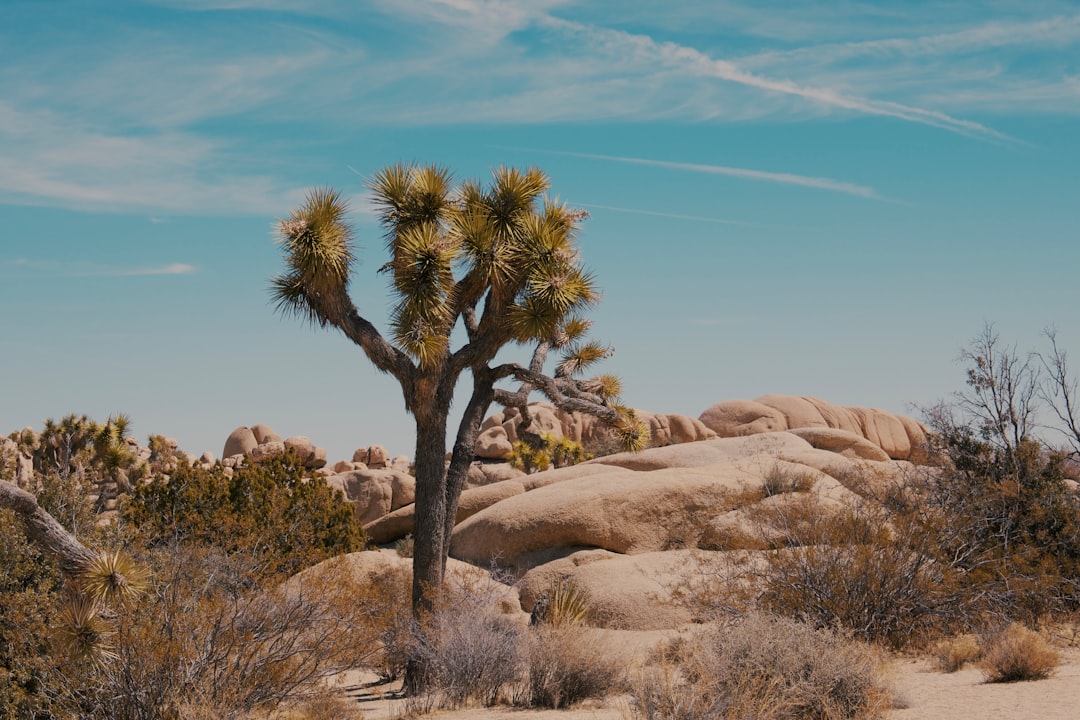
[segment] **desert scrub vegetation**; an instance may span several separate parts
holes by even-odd
[[[286,589],[279,581],[305,566],[362,547],[364,536],[351,508],[319,478],[304,479],[299,463],[290,457],[244,469],[230,478],[220,469],[194,468],[159,439],[149,461],[135,470],[125,437],[126,419],[99,424],[72,415],[37,434],[19,433],[19,449],[33,453],[32,487],[36,503],[79,550],[78,569],[65,558],[55,558],[28,540],[26,517],[8,508],[0,509],[0,559],[4,567],[0,591],[0,718],[151,718],[230,717],[296,703],[322,690],[325,677],[368,660],[380,644],[371,611],[378,599],[365,588],[329,580]],[[93,514],[103,478],[114,483],[126,467],[132,478],[151,473],[123,496],[118,520],[102,524]]]
[[[956,636],[939,640],[931,647],[930,654],[938,670],[947,673],[956,672],[968,664],[981,659],[983,651],[978,639],[974,634],[964,633]]]
[[[754,718],[765,720],[837,720],[843,718],[865,720],[882,717],[892,704],[890,689],[884,680],[879,657],[874,649],[825,629],[821,629],[787,618],[755,613],[700,630],[692,641],[683,641],[665,653],[660,664],[645,668],[632,687],[634,717],[643,720],[690,720]]]
[[[1001,683],[1046,679],[1052,675],[1060,663],[1060,654],[1039,634],[1018,623],[1011,623],[1002,630],[988,635],[983,642],[982,656],[979,664],[988,683]]]
[[[259,582],[258,570],[247,555],[227,555],[211,548],[176,545],[154,549],[140,559],[152,569],[155,580],[146,593],[116,614],[109,639],[109,657],[102,662],[63,661],[52,690],[70,717],[139,720],[183,718],[200,709],[228,716],[271,709],[324,691],[324,681],[332,675],[365,662],[374,645],[362,631],[367,611],[363,589],[331,581],[306,583],[303,587],[267,586]]]
[[[458,707],[472,703],[491,706],[503,698],[519,680],[523,671],[525,659],[522,651],[525,641],[526,629],[523,623],[497,611],[497,599],[490,589],[480,589],[478,585],[452,583],[439,594],[432,610],[421,617],[414,627],[408,654],[408,661],[422,667],[428,675],[420,680],[426,696],[419,701],[421,706]]]
[[[229,476],[221,466],[208,469],[180,463],[170,475],[159,475],[137,487],[121,505],[121,519],[147,547],[172,543],[213,546],[227,553],[246,553],[254,559],[264,576],[288,576],[328,558],[363,549],[366,540],[353,508],[319,476],[307,477],[302,463],[292,453],[236,470]]]
[[[55,562],[30,543],[23,533],[21,523],[11,510],[0,509],[0,592],[0,712],[0,718],[26,718],[49,717],[55,706],[47,691],[53,673],[49,624],[58,611],[63,582]]]
[[[546,470],[550,468],[561,468],[577,464],[590,459],[594,456],[584,450],[582,444],[566,438],[557,439],[549,433],[543,433],[535,441],[519,440],[513,444],[509,461],[512,466],[529,474]]]
[[[625,658],[614,651],[602,631],[588,626],[585,594],[558,589],[573,587],[566,583],[553,587],[549,595],[570,598],[570,602],[555,601],[557,620],[548,617],[528,626],[520,614],[501,611],[503,597],[498,585],[453,579],[438,596],[432,611],[406,629],[408,646],[403,649],[408,662],[418,657],[431,674],[423,680],[423,691],[408,697],[407,710],[420,714],[438,708],[504,704],[526,707],[567,708],[589,698],[600,698],[625,690]],[[401,626],[393,642],[401,643]]]
[[[579,625],[564,624],[534,627],[527,638],[526,655],[526,675],[513,701],[518,705],[559,709],[566,708],[591,698],[602,698],[624,691],[628,686],[626,660],[615,652],[600,630]]]

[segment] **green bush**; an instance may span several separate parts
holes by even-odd
[[[1068,613],[1080,609],[1080,498],[1065,484],[1064,459],[1060,454],[1046,452],[1037,442],[1025,440],[1018,447],[997,447],[977,438],[970,429],[953,427],[938,435],[939,453],[938,466],[914,479],[905,492],[889,499],[896,513],[912,519],[912,531],[924,535],[930,542],[923,543],[939,565],[947,570],[952,596],[949,603],[976,625],[992,620],[1001,621],[1020,619],[1031,624],[1046,615]]]
[[[222,467],[208,469],[182,464],[169,476],[159,476],[137,488],[122,506],[121,516],[150,547],[178,541],[185,544],[212,545],[228,553],[247,553],[256,559],[264,576],[288,575],[333,556],[363,549],[366,540],[353,508],[319,476],[306,479],[303,464],[291,453],[237,470],[230,477]]]
[[[48,718],[54,705],[46,690],[48,681],[53,671],[48,623],[55,614],[60,602],[61,579],[56,565],[27,541],[20,520],[11,510],[0,509],[0,604],[0,718]]]
[[[551,434],[545,433],[539,436],[539,444],[533,444],[520,440],[514,443],[509,461],[512,466],[527,473],[543,471],[553,467],[558,468],[574,465],[591,459],[592,455],[586,452],[581,444],[566,438],[556,440]]]
[[[21,519],[12,510],[0,509],[0,648],[0,718],[50,718],[57,705],[50,688],[56,679],[56,665],[53,660],[54,644],[50,624],[59,613],[63,603],[63,580],[55,560],[42,552],[27,539]],[[38,503],[68,530],[85,542],[96,536],[90,504],[80,483],[74,475],[63,477],[54,471],[38,478]]]

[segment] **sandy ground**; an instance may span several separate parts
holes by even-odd
[[[926,660],[898,660],[893,667],[893,681],[899,700],[910,707],[894,711],[890,717],[896,720],[938,720],[961,719],[994,720],[1074,720],[1080,717],[1080,649],[1072,648],[1062,651],[1063,663],[1053,677],[1040,681],[1004,684],[986,684],[979,669],[968,668],[949,674],[934,671]]]
[[[1063,662],[1054,676],[1042,681],[1005,684],[986,684],[979,669],[969,668],[950,674],[935,671],[927,659],[898,658],[891,664],[890,673],[899,703],[906,707],[892,711],[889,720],[1075,720],[1080,717],[1080,648],[1062,650]],[[631,720],[628,697],[612,698],[601,705],[586,705],[564,711],[528,710],[509,708],[471,708],[454,711],[439,711],[423,716],[445,720],[467,720],[474,717],[483,720]],[[368,679],[356,676],[343,687],[358,703],[366,720],[402,720],[409,717],[406,701],[393,697],[394,686],[365,686]]]

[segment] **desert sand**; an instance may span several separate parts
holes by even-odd
[[[1051,678],[1039,681],[1001,684],[985,684],[981,671],[971,666],[954,673],[936,671],[927,658],[897,657],[890,662],[889,674],[895,689],[897,702],[904,707],[891,711],[889,720],[1074,720],[1080,716],[1080,648],[1062,649],[1062,664]],[[425,716],[445,720],[466,720],[480,718],[486,720],[627,720],[631,718],[629,697],[610,698],[602,704],[587,704],[567,710],[531,710],[501,707],[437,711]],[[366,720],[396,720],[407,716],[406,702],[395,697],[396,685],[364,687],[374,678],[356,675],[346,679],[343,689],[358,702]]]

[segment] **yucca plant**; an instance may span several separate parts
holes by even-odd
[[[576,583],[568,579],[563,579],[556,583],[552,589],[549,596],[547,623],[555,627],[575,626],[585,624],[591,619],[592,611],[588,594]]]
[[[54,628],[54,635],[58,648],[70,661],[95,667],[102,667],[117,658],[111,641],[116,632],[113,623],[103,615],[103,607],[94,597],[75,586],[69,585]]]
[[[115,613],[114,608],[128,606],[149,589],[150,577],[147,570],[124,552],[114,550],[100,552],[83,562],[79,571],[72,573],[65,584],[65,598],[55,625],[54,634],[59,649],[69,660],[100,668],[117,658],[110,639],[116,634],[112,617]]]
[[[445,168],[399,164],[375,173],[368,186],[384,232],[389,259],[378,270],[388,276],[392,301],[387,337],[357,309],[347,290],[354,279],[355,256],[347,203],[341,194],[331,189],[313,189],[305,203],[278,224],[286,271],[272,281],[271,292],[279,311],[339,330],[359,347],[376,368],[393,376],[402,387],[406,408],[416,422],[415,474],[417,479],[413,603],[418,616],[431,605],[430,590],[441,586],[458,500],[475,448],[480,425],[493,402],[521,409],[527,421],[528,398],[535,390],[564,410],[591,413],[615,428],[626,450],[647,445],[648,428],[617,402],[619,383],[609,376],[590,382],[580,374],[612,353],[609,348],[583,339],[588,326],[583,315],[600,299],[594,276],[581,263],[575,234],[587,214],[547,197],[549,178],[538,169],[497,168],[488,184],[472,181],[457,183]],[[457,380],[467,371],[473,386],[457,429],[450,464],[446,467],[448,418]],[[533,347],[529,363],[494,362],[501,349],[517,343]],[[563,353],[556,370],[550,375],[543,370],[552,350]],[[516,381],[516,388],[499,387],[500,381]]]
[[[101,552],[86,564],[81,573],[77,575],[76,582],[81,593],[96,602],[109,605],[126,604],[137,599],[150,587],[150,575],[145,569],[128,555],[118,550]]]

